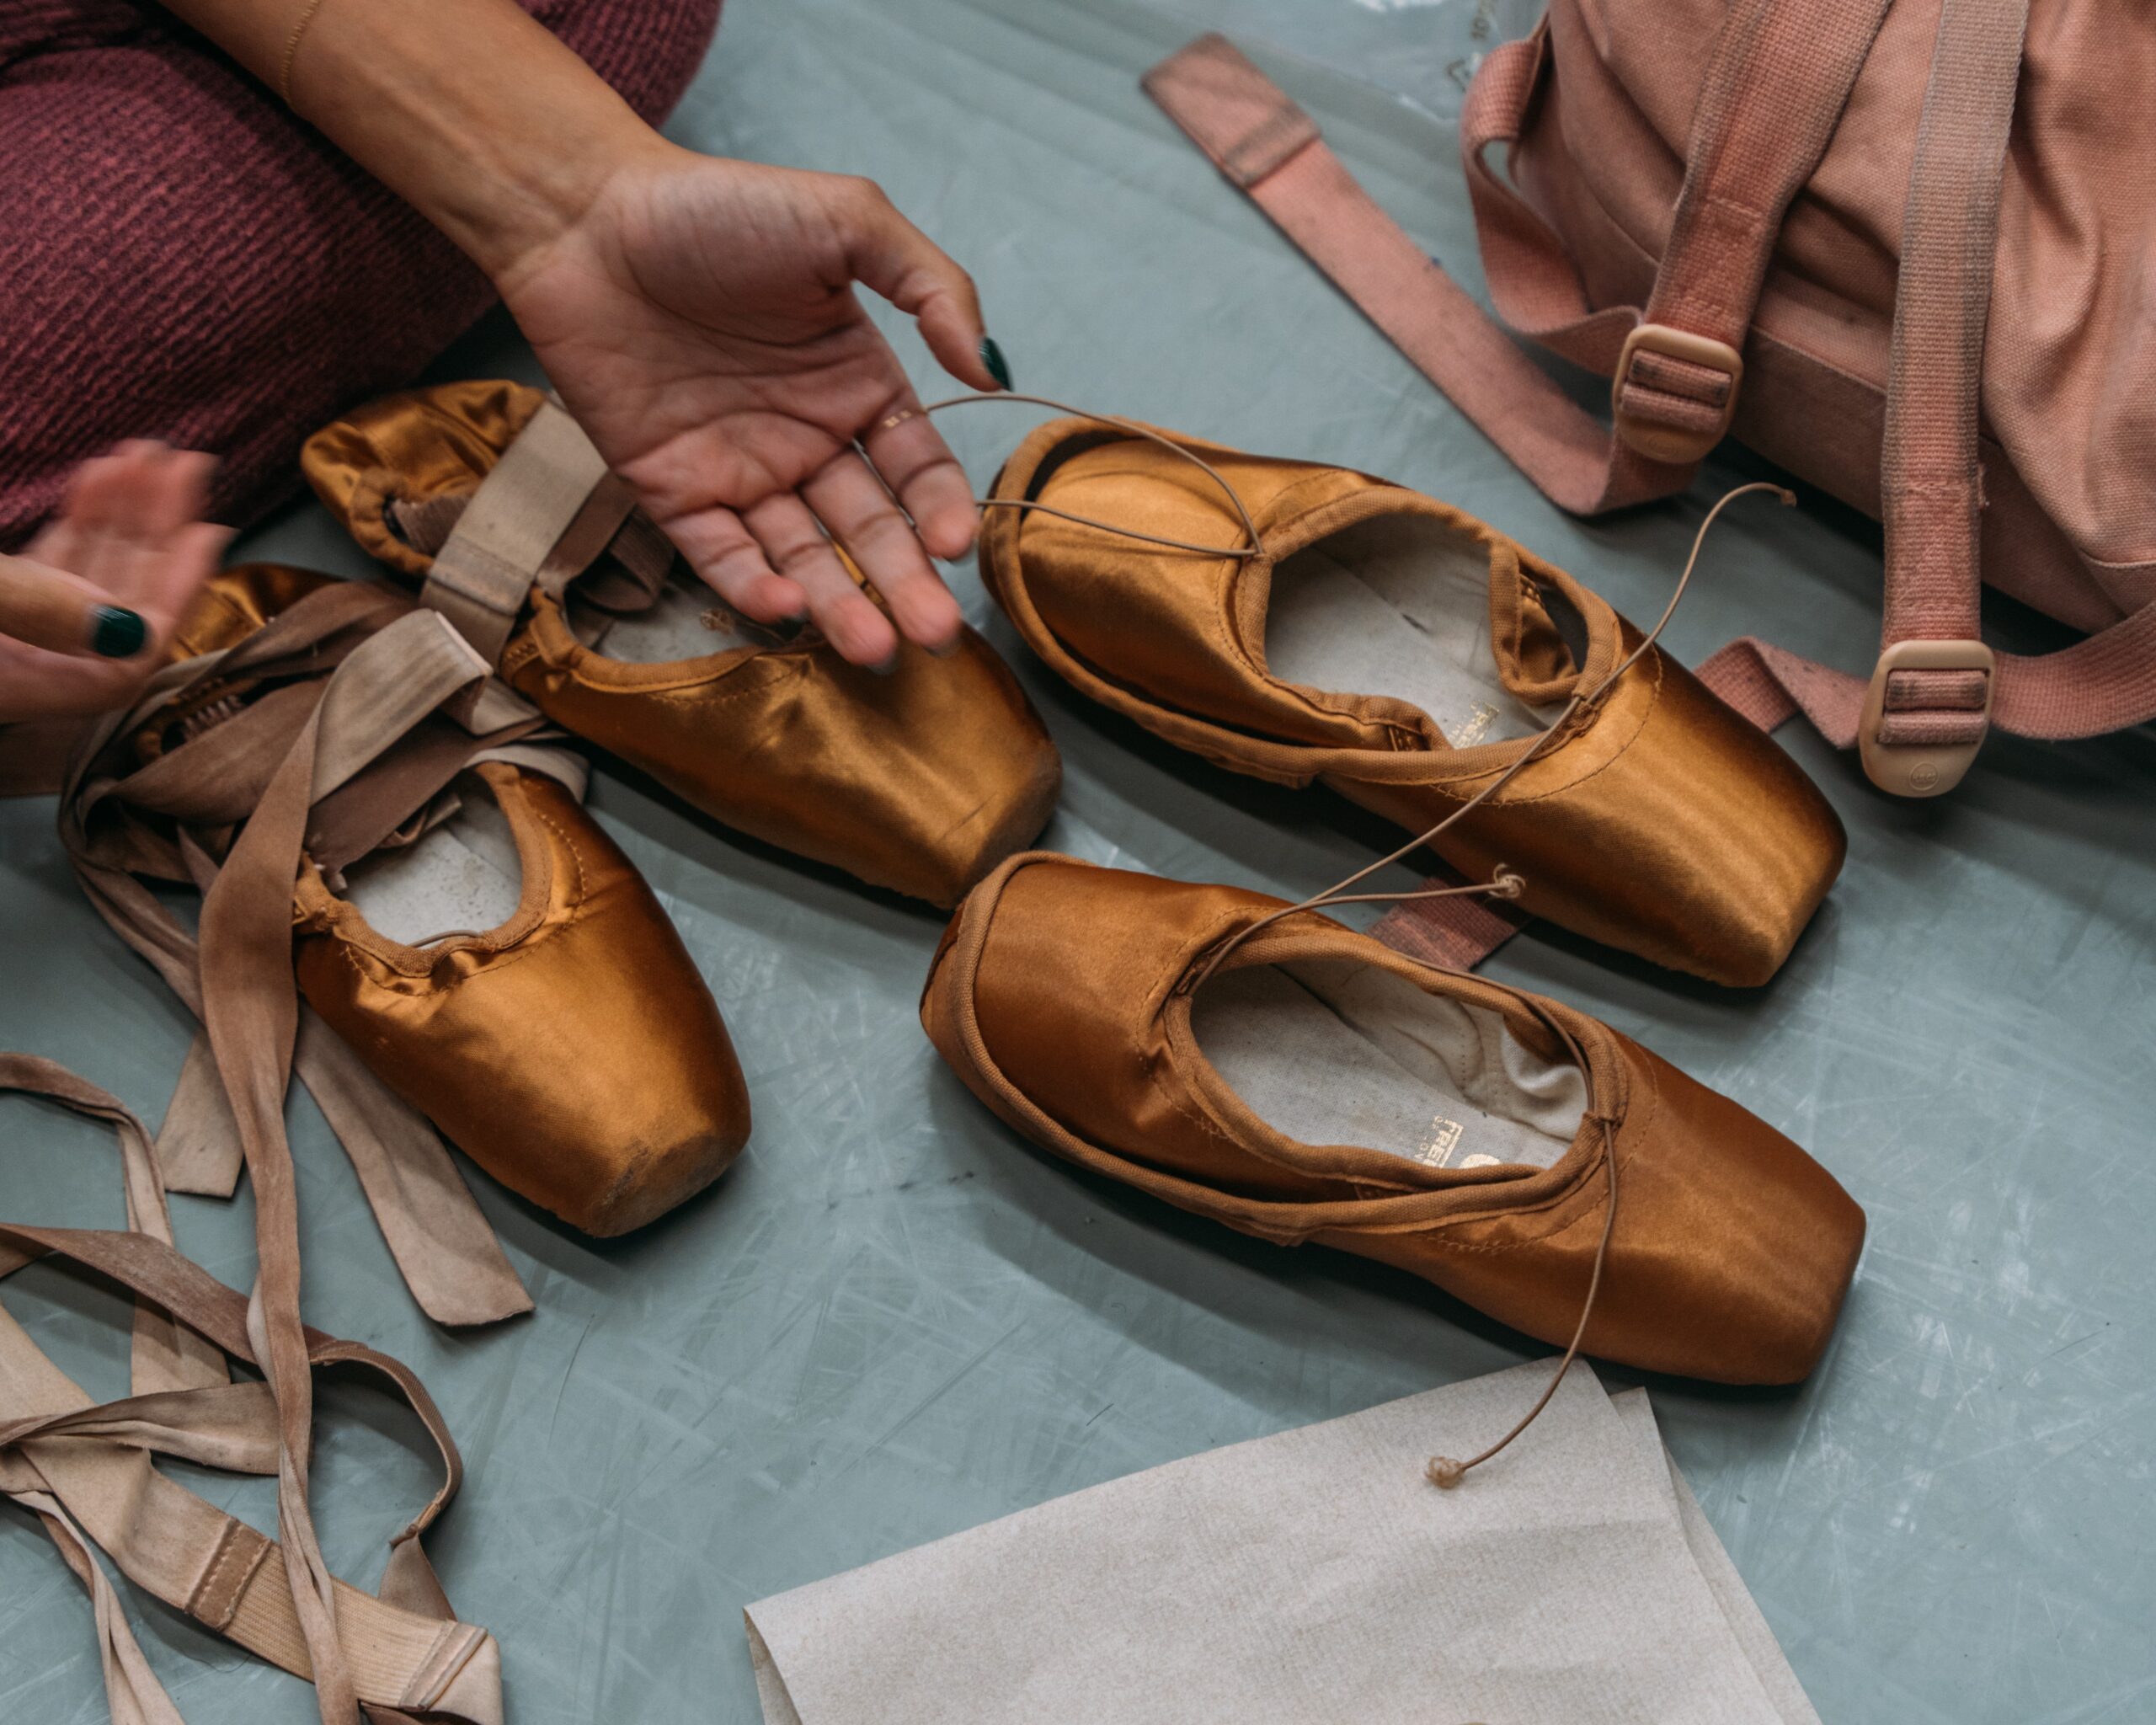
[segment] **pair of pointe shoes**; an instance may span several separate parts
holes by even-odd
[[[1781,1134],[1603,1024],[1556,1002],[1417,962],[1322,916],[1233,888],[1188,885],[1037,854],[1013,858],[974,891],[944,935],[922,999],[923,1023],[942,1056],[990,1108],[1038,1145],[1179,1206],[1278,1243],[1317,1241],[1405,1268],[1532,1336],[1587,1351],[1647,1369],[1737,1383],[1790,1383],[1812,1370],[1832,1333],[1864,1239],[1864,1215],[1833,1177]],[[1609,683],[1642,637],[1597,595],[1500,534],[1428,498],[1344,469],[1251,457],[1179,437],[1225,481],[1123,429],[1066,419],[1030,435],[999,474],[981,545],[984,577],[1032,648],[1082,692],[1231,771],[1297,784],[1320,779],[1414,832],[1426,831],[1521,759],[1569,699],[1590,695],[1572,724],[1435,846],[1471,879],[1517,870],[1528,909],[1609,943],[1726,985],[1762,984],[1778,969],[1838,871],[1845,840],[1830,807],[1775,745],[1652,647]],[[1149,545],[1072,515],[1180,544]]]

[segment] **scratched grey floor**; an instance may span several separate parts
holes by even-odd
[[[470,1483],[432,1548],[463,1615],[499,1632],[520,1721],[750,1722],[756,1715],[739,1621],[744,1602],[1126,1471],[1497,1367],[1538,1351],[1391,1274],[1242,1241],[1053,1166],[988,1118],[933,1059],[913,1010],[939,919],[737,841],[642,785],[603,772],[595,805],[659,887],[729,1017],[755,1095],[756,1138],[723,1188],[627,1244],[583,1242],[474,1175],[539,1305],[499,1333],[445,1335],[418,1318],[320,1122],[299,1104],[310,1318],[413,1361],[442,1403],[471,1461]],[[1556,937],[1518,940],[1494,968],[1602,1013],[1790,1131],[1838,1173],[1870,1213],[1871,1238],[1838,1342],[1810,1384],[1785,1395],[1656,1385],[1663,1429],[1822,1712],[1834,1725],[2088,1725],[2156,1718],[2156,1348],[2152,1348],[2156,742],[2148,734],[2056,752],[2001,742],[1961,793],[1934,807],[1890,804],[1806,735],[1785,739],[1845,814],[1853,853],[1832,902],[1773,987],[1741,998],[1674,981]],[[1265,449],[1319,455],[1396,475],[1497,521],[1641,615],[1657,606],[1700,514],[1700,497],[1614,523],[1578,524],[1545,505],[1208,170],[1134,88],[1135,72],[1206,22],[1331,63],[1274,62],[1390,207],[1470,279],[1473,257],[1449,135],[1460,76],[1491,31],[1524,25],[1517,1],[1193,0],[1176,19],[1101,0],[732,0],[718,51],[672,131],[712,150],[873,175],[973,269],[1022,386]],[[1380,832],[1342,804],[1218,776],[1084,708],[990,621],[1063,746],[1070,782],[1049,844],[1156,872],[1313,891],[1364,857]],[[0,1045],[55,1055],[157,1115],[184,1044],[179,1014],[79,900],[34,804],[0,808]],[[1867,662],[1877,575],[1875,535],[1815,499],[1798,518],[1757,510],[1729,521],[1672,639],[1694,657],[1748,628],[1854,667]],[[85,1600],[40,1534],[0,1516],[0,1718],[47,1722],[104,1717]],[[317,1494],[333,1562],[363,1583],[426,1480],[411,1429],[366,1396],[329,1395]],[[5,1215],[114,1225],[114,1162],[97,1134],[13,1101],[0,1105]],[[148,1653],[190,1717],[242,1722],[312,1717],[303,1686],[133,1598]],[[104,1293],[40,1268],[9,1284],[7,1301],[96,1391],[121,1391],[124,1311]],[[177,1201],[181,1245],[243,1286],[252,1264],[246,1202]],[[323,516],[300,510],[252,547],[358,572]],[[1009,409],[974,410],[951,435],[983,479],[1023,425]],[[530,366],[496,330],[453,357],[460,374]],[[264,1494],[202,1475],[197,1487],[262,1519]]]

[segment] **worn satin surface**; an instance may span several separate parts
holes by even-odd
[[[305,998],[382,1080],[503,1183],[589,1233],[610,1236],[651,1220],[718,1178],[747,1140],[751,1116],[744,1079],[713,1000],[652,890],[599,825],[552,780],[494,761],[480,765],[515,836],[523,878],[518,911],[497,929],[418,950],[384,938],[310,866],[296,886],[296,967]],[[329,577],[273,564],[223,571],[197,596],[174,638],[178,657],[231,645]]]
[[[1546,1000],[1536,1006],[1569,1033],[1587,1056],[1590,1118],[1555,1167],[1439,1170],[1362,1146],[1303,1145],[1273,1130],[1243,1105],[1198,1050],[1190,1032],[1191,988],[1203,958],[1227,935],[1280,904],[1235,888],[1189,885],[1035,853],[1012,860],[974,891],[945,935],[924,995],[922,1016],[931,1040],[969,1087],[1015,1128],[1062,1155],[1229,1226],[1287,1244],[1314,1240],[1401,1266],[1530,1335],[1561,1345],[1578,1320],[1609,1200],[1600,1119],[1614,1123],[1620,1196],[1609,1260],[1585,1344],[1592,1353],[1640,1367],[1735,1383],[1792,1382],[1810,1372],[1830,1336],[1863,1242],[1864,1214],[1828,1172],[1780,1132],[1598,1022]],[[1513,1034],[1545,1056],[1562,1058],[1559,1039],[1508,991],[1424,966],[1325,917],[1305,912],[1243,943],[1226,961],[1231,967],[1321,955],[1360,959],[1441,994],[1502,1013]]]
[[[558,724],[619,756],[728,825],[892,889],[947,906],[1000,860],[1036,836],[1052,813],[1060,783],[1060,761],[1041,721],[995,651],[969,628],[945,659],[906,646],[887,676],[851,667],[811,631],[782,646],[744,648],[658,665],[611,660],[576,641],[556,606],[541,595],[503,655],[504,678]],[[383,508],[393,498],[420,499],[470,491],[538,406],[538,392],[507,382],[471,382],[382,399],[326,428],[310,440],[302,462],[317,492],[371,554],[412,575],[424,574],[430,560],[392,533]]]
[[[1508,688],[1538,705],[1563,702],[1582,681],[1592,688],[1639,639],[1608,604],[1500,533],[1426,496],[1344,469],[1250,456],[1181,439],[1220,471],[1251,511],[1264,552],[1247,560],[1159,549],[1041,513],[990,510],[982,542],[988,584],[1031,644],[1069,677],[1068,657],[1107,686],[1087,690],[1161,735],[1230,769],[1291,782],[1322,782],[1416,833],[1430,828],[1525,751],[1526,739],[1454,749],[1420,709],[1392,697],[1290,685],[1268,673],[1262,645],[1272,572],[1282,558],[1353,523],[1382,513],[1424,515],[1487,551],[1490,563],[1492,653]],[[1755,986],[1775,973],[1840,869],[1846,839],[1832,807],[1773,740],[1734,714],[1671,658],[1652,650],[1568,734],[1435,844],[1448,861],[1476,879],[1505,863],[1526,878],[1525,908],[1592,937],[1717,982]],[[1082,420],[1044,425],[1019,447],[997,481],[998,497],[1036,498],[1059,509],[1195,544],[1234,547],[1246,537],[1232,505],[1214,480],[1167,451]],[[1576,665],[1545,607],[1545,593],[1566,600],[1587,627],[1587,661]]]

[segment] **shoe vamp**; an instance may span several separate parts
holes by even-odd
[[[828,648],[776,650],[729,660],[707,676],[667,681],[670,666],[635,667],[620,679],[588,658],[572,665],[538,661],[518,670],[512,681],[557,723],[638,766],[728,825],[883,885],[944,903],[1045,824],[1059,776],[1054,747],[1017,684],[985,644],[969,632],[954,654],[942,660],[906,648],[889,676],[847,665]]]
[[[1102,675],[1148,698],[1221,724],[1315,745],[1360,746],[1375,741],[1375,729],[1349,711],[1330,712],[1265,674],[1251,648],[1262,635],[1262,617],[1238,617],[1240,559],[1207,557],[1159,547],[1053,516],[1029,516],[1020,537],[1024,581],[1043,622],[1064,645]],[[1166,457],[1115,445],[1075,457],[1054,473],[1041,497],[1059,510],[1192,544],[1235,547],[1245,538],[1240,519],[1204,474]],[[1296,515],[1377,485],[1358,473],[1286,463],[1241,461],[1223,468],[1268,535],[1283,507]],[[1274,481],[1270,496],[1256,491],[1253,474]]]
[[[1211,1118],[1180,1070],[1161,1022],[1168,999],[1198,953],[1261,900],[1229,887],[1201,887],[1073,863],[1044,862],[1020,868],[1004,886],[974,980],[974,1012],[985,1044],[1005,1078],[1076,1136],[1144,1166],[1247,1197],[1295,1200],[1338,1195],[1323,1181],[1256,1155]]]

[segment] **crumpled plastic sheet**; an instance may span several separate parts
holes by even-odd
[[[1545,1351],[1384,1268],[1241,1238],[1055,1164],[990,1119],[932,1055],[915,1013],[939,916],[731,836],[631,775],[602,766],[594,804],[659,889],[728,1017],[755,1099],[755,1140],[720,1187],[627,1242],[584,1241],[472,1173],[538,1305],[532,1316],[477,1334],[431,1329],[409,1302],[346,1166],[306,1100],[295,1101],[310,1320],[409,1360],[444,1407],[472,1473],[430,1548],[462,1615],[500,1636],[517,1720],[686,1725],[756,1718],[742,1605],[1102,1480],[1489,1370]],[[1870,1237],[1837,1342],[1808,1383],[1785,1392],[1655,1384],[1666,1437],[1822,1716],[1834,1725],[2121,1725],[2156,1717],[2156,1300],[2155,1093],[2156,743],[2148,733],[2059,749],[1998,740],[1952,797],[1898,804],[1795,726],[1782,736],[1849,825],[1848,870],[1781,976],[1759,992],[1725,994],[1536,928],[1497,956],[1492,971],[1598,1012],[1788,1131],[1835,1172],[1870,1212]],[[1266,451],[1326,457],[1428,489],[1515,533],[1641,618],[1657,612],[1706,505],[1753,467],[1716,463],[1683,500],[1595,523],[1555,511],[1214,172],[1136,88],[1139,71],[1207,26],[1234,31],[1314,114],[1379,199],[1470,285],[1480,284],[1450,122],[1476,54],[1532,20],[1516,0],[1188,0],[1174,13],[1106,0],[731,0],[713,56],[670,130],[705,150],[872,175],[972,270],[1022,387]],[[1091,708],[1031,661],[965,569],[961,595],[1022,676],[1064,751],[1069,782],[1046,844],[1107,862],[1307,895],[1393,843],[1390,830],[1333,798],[1230,778]],[[182,1012],[81,900],[51,834],[49,803],[0,804],[0,1045],[56,1056],[157,1119],[189,1039]],[[1753,503],[1724,518],[1669,642],[1689,660],[1746,631],[1855,669],[1876,649],[1877,531],[1812,494],[1796,514]],[[95,1722],[104,1706],[84,1595],[27,1518],[0,1516],[0,1718]],[[317,1498],[332,1563],[364,1585],[429,1481],[418,1431],[367,1391],[333,1382],[323,1395]],[[120,1202],[102,1128],[0,1102],[0,1215],[115,1226]],[[189,1717],[235,1725],[312,1717],[304,1686],[130,1590],[146,1652]],[[124,1392],[125,1308],[112,1293],[35,1265],[0,1290],[56,1359],[102,1397]],[[251,1276],[250,1210],[175,1198],[180,1244],[232,1283]],[[366,565],[311,505],[236,548],[355,574]],[[953,442],[984,484],[1032,414],[1007,405],[950,415]],[[491,325],[445,362],[443,375],[536,374],[511,333]],[[174,1464],[197,1489],[270,1527],[267,1490]],[[928,396],[936,371],[909,333],[901,349]],[[2002,615],[2008,644],[2057,636]]]

